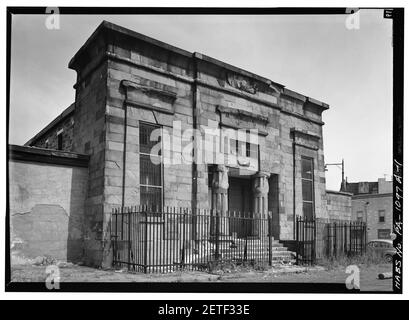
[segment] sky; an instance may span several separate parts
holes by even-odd
[[[330,109],[323,113],[324,154],[326,163],[338,163],[345,159],[345,172],[349,182],[372,181],[385,177],[390,178],[392,166],[392,23],[390,19],[383,19],[383,10],[360,10],[358,29],[347,29],[344,15],[284,15],[280,16],[270,15],[127,15],[64,15],[60,17],[60,28],[52,30],[46,28],[46,15],[16,15],[12,17],[9,144],[24,144],[57,116],[74,101],[75,71],[68,69],[68,62],[102,21],[106,20],[192,52],[199,52],[268,78],[291,89],[329,104]],[[341,168],[336,166],[329,166],[326,173],[327,189],[338,190],[341,182]]]

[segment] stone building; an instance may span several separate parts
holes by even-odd
[[[105,21],[95,31],[69,62],[69,68],[76,71],[75,102],[48,126],[26,144],[31,147],[59,149],[89,156],[88,169],[88,180],[83,221],[84,225],[84,250],[87,264],[100,265],[107,261],[106,231],[112,209],[116,207],[142,204],[181,207],[209,209],[258,212],[264,215],[272,211],[274,238],[282,240],[294,240],[294,221],[296,216],[328,218],[322,128],[322,112],[328,109],[328,105],[315,99],[290,90],[281,84],[202,54],[189,52]],[[151,141],[152,133],[159,131],[161,138]],[[215,148],[203,147],[209,137]],[[161,152],[153,152],[154,147],[160,145]],[[157,157],[158,163],[151,161]]]
[[[379,178],[377,182],[368,182],[346,183],[346,190],[352,193],[352,219],[358,221],[363,221],[367,223],[368,230],[367,234],[368,240],[381,239],[391,239],[391,235],[393,222],[393,204],[392,181],[388,181],[384,178]]]

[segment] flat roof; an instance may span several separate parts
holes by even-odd
[[[221,67],[268,84],[272,84],[283,89],[283,94],[295,97],[301,100],[316,104],[324,109],[328,109],[329,105],[323,102],[301,94],[288,89],[284,89],[285,86],[269,79],[251,72],[203,54],[196,52],[193,53],[161,41],[142,34],[137,32],[104,20],[96,29],[81,47],[69,62],[68,67],[75,70],[77,59],[85,52],[90,43],[97,38],[99,34],[106,30],[110,30],[150,44],[189,58],[195,58]]]

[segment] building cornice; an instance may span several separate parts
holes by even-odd
[[[354,195],[352,196],[352,200],[359,199],[376,198],[388,197],[392,197],[393,195],[393,193],[380,193],[382,194],[376,193],[372,193],[374,194],[364,194]]]
[[[269,79],[216,59],[197,52],[192,53],[158,40],[149,37],[134,31],[106,21],[103,21],[85,43],[74,56],[69,63],[69,68],[76,70],[80,67],[84,58],[91,60],[92,56],[86,52],[89,46],[100,37],[103,37],[108,51],[108,45],[109,37],[105,36],[108,34],[120,36],[121,35],[137,40],[173,53],[177,55],[185,57],[187,59],[194,59],[208,63],[218,67],[232,72],[265,84],[273,88],[275,92],[279,92],[284,95],[295,97],[317,108],[321,111],[328,109],[328,105],[320,101],[295,92],[285,88],[285,86]],[[190,82],[196,81],[202,85],[209,86],[209,84],[199,79],[194,79],[187,77],[183,77],[177,76],[178,80]],[[266,101],[255,98],[250,95],[243,95],[248,99],[257,99],[253,101],[256,101],[266,105]],[[322,125],[324,122],[306,117],[310,121]],[[127,62],[135,64],[131,59],[120,57],[122,61],[128,60]],[[211,87],[223,91],[227,89],[214,86]],[[114,58],[113,53],[108,53],[110,58]],[[239,94],[240,93],[229,90],[229,93]],[[175,76],[171,73],[167,72],[167,76]],[[163,72],[164,70],[159,71],[156,67],[156,72]],[[138,65],[145,68],[148,66]],[[271,106],[271,102],[267,103]]]
[[[69,152],[57,150],[33,147],[13,145],[8,145],[8,156],[9,160],[25,161],[32,162],[49,163],[59,165],[73,166],[84,167],[88,167],[89,159],[88,155]]]

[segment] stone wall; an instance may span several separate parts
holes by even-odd
[[[78,158],[72,154],[64,154],[53,152],[39,154],[39,150],[21,147],[17,150],[13,146],[9,163],[9,207],[11,238],[11,244],[12,264],[15,257],[22,259],[30,259],[40,256],[49,256],[55,259],[77,262],[83,260],[83,228],[84,206],[87,190],[88,171],[83,161],[79,164]]]
[[[327,200],[327,204],[328,218],[331,220],[335,220],[352,221],[352,194],[343,192],[339,192],[327,190],[326,192]]]
[[[59,125],[49,130],[34,143],[30,145],[41,148],[53,149],[58,150],[58,142],[57,133],[61,131],[62,139],[62,146],[61,150],[66,151],[73,151],[73,136],[74,118],[73,116],[69,116],[59,123]]]

